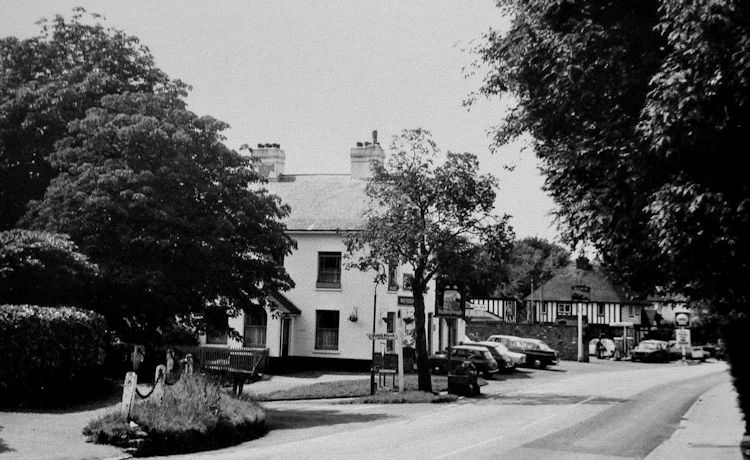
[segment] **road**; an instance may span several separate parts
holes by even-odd
[[[223,450],[185,456],[197,459],[266,459],[270,458],[343,459],[427,458],[432,459],[511,459],[564,458],[587,459],[614,458],[643,458],[671,435],[681,418],[701,394],[718,385],[729,381],[726,365],[720,362],[696,365],[594,361],[588,364],[564,362],[554,370],[523,370],[482,387],[482,398],[464,399],[454,404],[364,405],[344,405],[327,402],[280,402],[267,404],[269,425],[273,428],[264,438]]]

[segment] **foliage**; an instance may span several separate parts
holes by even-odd
[[[443,164],[435,164],[441,154],[429,132],[421,129],[403,131],[401,135],[395,137],[391,147],[391,154],[386,165],[374,164],[374,173],[365,190],[372,203],[362,228],[348,234],[346,240],[349,253],[356,257],[356,264],[363,270],[385,266],[389,263],[410,265],[413,270],[412,292],[414,297],[417,365],[419,374],[419,390],[432,391],[427,360],[424,295],[430,281],[450,267],[445,267],[446,254],[461,254],[467,244],[490,241],[503,244],[512,238],[507,216],[500,218],[492,214],[495,199],[496,179],[491,176],[478,174],[478,160],[472,153],[448,153]]]
[[[457,284],[466,286],[466,290],[468,298],[478,298],[491,297],[504,280],[503,275],[506,269],[506,265],[511,245],[505,228],[501,228],[499,234],[495,235],[488,234],[484,241],[475,244],[466,238],[460,238],[452,245],[438,252],[439,264],[442,268],[438,276],[439,285]]]
[[[511,92],[518,102],[497,132],[496,142],[503,143],[526,131],[533,135],[537,155],[543,162],[547,188],[561,208],[558,216],[569,241],[590,241],[605,261],[636,293],[647,294],[659,286],[710,304],[724,314],[750,307],[750,184],[744,174],[745,147],[748,143],[750,112],[750,3],[736,0],[660,1],[556,1],[501,0],[499,4],[514,16],[508,34],[490,33],[480,51],[480,58],[492,67],[481,91],[488,95]]]
[[[83,430],[83,434],[96,442],[128,447],[131,439],[143,439],[137,451],[137,456],[193,452],[224,447],[252,439],[265,433],[265,414],[258,404],[251,401],[231,397],[216,384],[200,374],[184,376],[172,386],[167,386],[161,406],[150,402],[140,402],[135,405],[131,417],[138,427],[131,427],[126,419],[119,412],[112,412],[91,421]],[[146,436],[138,436],[141,429]]]
[[[67,235],[15,229],[0,232],[0,303],[13,304],[30,304],[44,306],[73,305],[83,306],[88,304],[88,295],[96,273],[96,268],[77,248]]]
[[[501,294],[522,299],[528,295],[531,291],[552,278],[557,270],[566,267],[570,262],[570,254],[568,250],[561,246],[537,237],[528,237],[514,242],[504,265],[506,280],[501,289]]]
[[[0,357],[0,404],[46,404],[63,395],[67,398],[87,390],[87,384],[94,383],[104,359],[105,331],[103,317],[91,312],[68,307],[55,308],[26,305],[0,305]]]
[[[11,228],[24,213],[29,200],[40,199],[57,171],[47,160],[57,141],[66,136],[68,122],[83,118],[89,108],[98,107],[104,95],[131,92],[153,92],[171,86],[183,87],[179,82],[173,82],[155,66],[152,55],[135,37],[98,23],[99,15],[91,15],[92,24],[82,8],[75,8],[71,20],[57,15],[52,21],[40,20],[40,34],[25,40],[9,37],[0,40],[0,210],[0,230]]]
[[[58,142],[50,160],[62,172],[53,180],[41,201],[32,203],[24,222],[31,227],[67,233],[100,268],[103,287],[95,295],[97,308],[126,340],[156,341],[178,316],[188,321],[211,304],[233,313],[264,301],[266,293],[289,288],[293,283],[271,254],[289,253],[292,243],[279,220],[289,212],[276,197],[247,187],[262,179],[252,168],[249,159],[225,147],[220,132],[228,126],[208,116],[199,117],[186,109],[181,89],[157,93],[126,93],[102,97],[100,107],[89,109],[85,118],[69,123],[69,136]]]

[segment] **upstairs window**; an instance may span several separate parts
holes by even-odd
[[[322,288],[341,289],[341,252],[318,252],[318,272],[316,286],[318,288]]]
[[[557,306],[557,314],[563,316],[569,316],[572,314],[572,310],[571,305],[570,303],[559,303]]]
[[[605,304],[601,303],[600,302],[597,306],[597,315],[600,316],[604,316],[605,314]]]
[[[546,314],[547,312],[547,308],[548,302],[544,301],[541,305],[541,312],[542,314]]]

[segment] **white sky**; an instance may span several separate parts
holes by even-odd
[[[496,212],[511,214],[517,236],[557,237],[550,214],[554,204],[541,190],[542,182],[531,148],[522,152],[520,142],[491,155],[487,131],[499,121],[503,104],[481,98],[469,112],[461,102],[481,84],[478,78],[465,78],[463,70],[475,59],[463,50],[491,27],[502,28],[508,24],[492,1],[356,1],[352,0],[199,2],[193,1],[33,1],[15,2],[0,0],[0,37],[13,35],[23,39],[38,33],[37,18],[70,13],[74,5],[105,15],[107,24],[139,37],[151,50],[160,68],[194,87],[188,99],[190,109],[199,114],[209,114],[232,125],[226,134],[229,147],[238,148],[241,144],[280,143],[287,156],[285,173],[349,172],[349,150],[356,141],[370,141],[371,131],[377,128],[381,144],[387,149],[391,137],[403,129],[421,127],[431,131],[442,150],[473,152],[480,157],[482,171],[492,173],[501,180]],[[512,173],[502,167],[506,164],[516,165]]]

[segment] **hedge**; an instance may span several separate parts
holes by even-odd
[[[93,382],[97,381],[103,361],[106,334],[104,317],[92,312],[69,307],[52,308],[29,305],[0,305],[0,406],[12,405],[47,404],[58,398],[72,399],[85,393]]]

